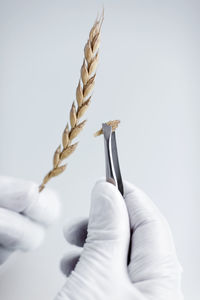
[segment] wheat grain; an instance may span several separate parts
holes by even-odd
[[[111,126],[112,127],[112,131],[115,131],[117,128],[120,122],[119,120],[112,120],[114,121],[110,121],[106,122],[106,124]],[[95,137],[100,136],[102,133],[103,135],[103,130],[101,129],[96,132],[94,134]]]
[[[64,130],[62,136],[62,149],[61,145],[57,148],[54,154],[53,159],[53,167],[44,178],[42,182],[39,187],[39,193],[43,190],[47,182],[52,178],[62,173],[66,169],[66,165],[60,165],[64,159],[65,159],[74,152],[78,144],[78,143],[71,144],[72,140],[76,138],[84,127],[87,121],[78,122],[87,110],[91,101],[91,95],[93,91],[95,83],[96,71],[98,63],[100,40],[100,36],[101,28],[104,17],[102,12],[102,14],[95,22],[91,30],[90,29],[89,37],[84,49],[84,58],[80,73],[80,79],[76,91],[76,98],[77,106],[74,101],[71,106],[70,115],[70,129],[68,123]]]

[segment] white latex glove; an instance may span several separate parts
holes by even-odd
[[[124,182],[125,192],[125,201],[114,185],[100,180],[95,186],[92,192],[91,208],[87,230],[87,220],[72,225],[64,230],[67,241],[72,244],[83,247],[82,251],[77,249],[73,251],[64,258],[61,263],[61,269],[68,277],[64,286],[58,294],[55,300],[151,300],[178,300],[182,299],[180,284],[181,274],[181,268],[177,258],[173,241],[168,224],[157,208],[149,198],[140,190],[134,186],[128,183]],[[130,258],[128,265],[127,262],[129,243],[131,243]]]
[[[28,251],[34,249],[40,245],[44,237],[46,227],[58,217],[59,213],[59,202],[55,193],[47,189],[46,189],[40,193],[38,191],[38,185],[32,182],[4,176],[0,176],[0,266],[8,258],[10,254],[16,250]]]

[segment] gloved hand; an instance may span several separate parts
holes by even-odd
[[[39,246],[44,237],[46,227],[58,217],[59,213],[59,202],[55,193],[47,189],[46,189],[40,193],[38,191],[38,185],[32,182],[22,180],[4,176],[0,176],[0,265],[6,261],[6,260],[13,251],[18,250],[26,251],[31,250]]]
[[[181,268],[177,258],[173,241],[168,224],[157,208],[149,198],[140,190],[134,186],[126,182],[124,183],[125,191],[125,201],[114,185],[100,180],[95,186],[92,192],[91,208],[88,225],[86,220],[72,225],[64,230],[67,241],[73,245],[83,246],[83,249],[80,248],[73,251],[64,258],[61,263],[61,269],[68,277],[64,286],[55,298],[57,300],[147,300],[178,300],[183,299],[180,286],[181,272]],[[127,265],[128,251],[129,253],[129,260]],[[129,244],[131,245],[130,251]]]

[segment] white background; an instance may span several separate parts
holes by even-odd
[[[104,174],[103,138],[94,139],[92,135],[100,126],[102,122],[117,118],[122,121],[117,134],[122,172],[124,177],[144,189],[153,199],[167,218],[172,229],[179,257],[183,267],[183,288],[186,300],[199,300],[200,259],[199,226],[199,166],[199,87],[199,16],[200,2],[194,0],[142,1],[105,1],[105,21],[103,26],[101,52],[93,102],[87,114],[88,122],[87,127],[80,137],[80,144],[77,151],[69,160],[68,170],[51,182],[48,186],[57,190],[61,197],[62,207],[62,217],[56,225],[51,227],[41,248],[32,253],[15,255],[1,270],[0,279],[0,300],[41,300],[52,299],[64,282],[64,278],[59,270],[59,260],[69,248],[62,235],[63,224],[70,219],[88,214],[90,202],[90,192],[95,181]],[[60,142],[62,132],[69,117],[69,109],[74,98],[83,56],[83,48],[97,12],[103,4],[99,1],[35,0],[0,0],[0,112],[0,166],[2,174],[25,178],[39,182],[51,166],[53,152]]]

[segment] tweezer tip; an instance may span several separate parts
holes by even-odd
[[[111,136],[112,132],[112,127],[109,125],[105,123],[102,123],[102,127],[103,133],[105,138],[107,139]]]
[[[107,124],[108,123],[102,123],[102,128],[112,129],[112,126]]]

